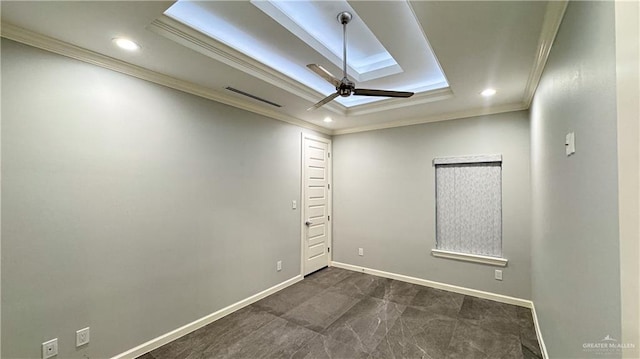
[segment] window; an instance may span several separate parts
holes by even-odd
[[[502,209],[501,186],[502,159],[500,155],[457,157],[449,158],[438,158],[434,160],[436,179],[436,249],[432,251],[435,256],[472,261],[504,266],[507,262],[502,257]]]

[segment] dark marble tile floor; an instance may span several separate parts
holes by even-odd
[[[336,268],[326,268],[307,277],[302,281],[144,355],[138,359],[271,358],[368,358],[372,359],[401,358],[519,358],[526,359],[542,357],[536,336],[531,311],[525,308]]]

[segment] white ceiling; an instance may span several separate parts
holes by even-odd
[[[393,1],[349,1],[350,5],[382,44],[394,57],[415,51],[417,38],[426,36],[448,80],[449,89],[417,94],[409,99],[391,99],[347,108],[335,102],[316,111],[305,110],[326,95],[274,70],[220,42],[202,34],[164,15],[173,2],[150,1],[110,2],[81,1],[77,2],[22,2],[1,1],[2,36],[67,55],[276,118],[332,133],[343,133],[528,108],[534,90],[565,7],[554,2],[538,1],[461,2],[451,1],[409,1],[422,32],[410,31],[394,22],[394,10],[399,4]],[[286,42],[291,48],[310,59],[314,58],[337,76],[342,71],[330,61],[255,7],[244,1],[216,2],[239,11],[247,16],[260,16],[252,21],[260,31],[277,33],[276,40]],[[130,37],[143,47],[138,52],[126,52],[114,46],[112,39],[119,36]],[[228,85],[282,105],[278,108],[224,90]],[[489,86],[499,91],[492,98],[483,98],[479,93]],[[376,88],[376,79],[358,84],[368,88]],[[328,124],[321,120],[330,115],[335,120]],[[398,61],[404,71],[411,71],[407,64]]]

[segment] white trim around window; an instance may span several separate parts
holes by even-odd
[[[467,156],[445,157],[435,158],[433,161],[433,165],[454,164],[474,164],[479,163],[498,162],[502,162],[502,154],[491,154],[489,155],[479,155]]]
[[[436,249],[432,249],[431,252],[434,257],[452,259],[456,260],[472,262],[485,264],[502,267],[506,267],[508,263],[507,259],[503,258],[462,253],[449,251]]]

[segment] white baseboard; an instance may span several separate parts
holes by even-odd
[[[209,324],[225,316],[249,305],[263,298],[281,290],[302,280],[303,278],[300,274],[290,279],[247,298],[237,302],[208,315],[160,336],[138,346],[115,356],[111,359],[132,359],[147,353],[183,336]]]
[[[531,309],[537,337],[541,350],[544,359],[548,359],[548,355],[540,329],[533,301],[474,289],[447,284],[409,276],[348,264],[332,261],[331,266],[344,269],[360,272],[377,276],[406,282],[415,284],[472,296],[491,300],[503,303],[515,305]]]
[[[543,339],[540,328],[536,311],[535,306],[532,301],[532,306],[531,306],[535,329],[538,341],[541,351],[543,359],[548,359],[549,357],[547,351],[546,346]]]
[[[529,308],[533,308],[533,303],[529,300],[488,292],[478,290],[469,288],[452,285],[404,275],[393,273],[337,262],[332,262],[332,266],[345,269],[397,280],[415,284],[472,296],[491,300],[508,304]]]
[[[302,280],[303,276],[299,275],[247,298],[230,305],[217,311],[158,337],[120,354],[116,355],[111,359],[132,359],[142,355],[211,323],[227,315],[245,307],[263,298],[279,291]],[[448,284],[434,281],[357,266],[333,261],[330,266],[369,274],[382,277],[449,291],[524,307],[531,309],[537,337],[541,350],[544,359],[548,359],[548,355],[540,329],[534,304],[532,301]]]

